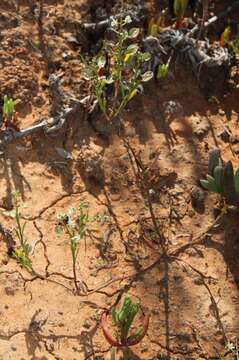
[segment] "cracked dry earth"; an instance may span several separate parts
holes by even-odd
[[[39,274],[44,272],[46,267],[52,281],[31,278],[7,253],[7,246],[2,236],[0,246],[0,360],[52,360],[111,359],[110,348],[103,336],[98,322],[103,310],[114,304],[119,290],[129,283],[128,292],[141,299],[143,307],[152,314],[148,333],[139,345],[117,352],[116,359],[138,359],[147,360],[160,359],[183,360],[218,359],[228,341],[235,342],[239,332],[238,314],[239,310],[239,234],[238,217],[232,214],[222,216],[218,226],[210,229],[207,236],[201,236],[215,221],[213,210],[218,204],[217,197],[197,188],[199,179],[205,175],[209,150],[216,146],[220,148],[224,159],[238,165],[239,143],[238,117],[239,105],[238,101],[239,89],[235,85],[232,92],[218,104],[208,102],[189,71],[184,69],[161,88],[153,83],[148,85],[143,96],[134,100],[123,114],[125,131],[131,145],[151,174],[151,191],[153,207],[166,240],[171,257],[162,259],[146,202],[141,196],[127,150],[122,139],[110,130],[106,136],[98,135],[80,113],[68,126],[54,136],[39,135],[11,144],[1,156],[0,181],[1,207],[0,220],[5,229],[13,230],[15,224],[4,212],[13,208],[11,192],[18,189],[26,206],[21,211],[28,220],[26,230],[27,239],[33,248],[32,261]],[[6,94],[19,99],[20,128],[25,128],[48,113],[51,100],[48,92],[46,63],[39,48],[38,28],[27,2],[2,1],[0,5],[1,16],[0,21],[0,97]],[[80,76],[81,68],[77,49],[66,40],[66,34],[72,33],[82,18],[88,19],[90,1],[44,1],[45,35],[53,69],[63,73],[63,89],[84,97],[85,88]],[[56,236],[55,229],[57,215],[84,201],[88,203],[91,220],[89,227],[91,233],[81,245],[78,261],[78,277],[86,283],[89,289],[88,296],[75,296],[72,291],[74,283],[66,277],[71,277],[71,256],[67,238]],[[107,267],[99,252],[105,233],[112,224],[114,229],[110,236],[112,266]],[[170,120],[162,116],[171,100],[181,109]],[[116,281],[111,280],[141,271],[154,263],[153,267],[130,282],[129,278]],[[199,191],[205,205],[198,208],[192,200]],[[72,155],[70,160],[63,159],[58,149],[63,148]],[[225,142],[225,126],[231,134],[229,142]],[[234,83],[238,82],[238,72],[234,70]],[[234,359],[229,354],[226,359]]]

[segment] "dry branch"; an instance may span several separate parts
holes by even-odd
[[[68,120],[74,116],[72,115],[76,115],[84,109],[84,105],[89,98],[88,96],[81,100],[76,100],[72,107],[65,108],[61,113],[49,118],[39,120],[37,124],[25,129],[18,131],[12,128],[8,128],[0,132],[0,151],[4,151],[7,145],[17,140],[40,132],[44,132],[46,134],[50,134],[61,129]]]

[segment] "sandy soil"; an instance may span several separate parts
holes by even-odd
[[[152,269],[138,276],[128,287],[129,279],[115,281],[88,296],[78,296],[73,293],[74,283],[61,275],[50,276],[56,283],[46,280],[34,279],[7,254],[7,245],[2,237],[0,244],[0,360],[52,360],[111,359],[110,347],[103,336],[99,322],[102,312],[114,303],[122,288],[141,300],[143,308],[151,313],[149,332],[140,344],[117,352],[117,359],[161,359],[182,360],[217,359],[227,343],[236,341],[239,331],[238,313],[239,309],[239,262],[237,254],[239,250],[239,236],[238,217],[230,214],[222,216],[220,226],[210,230],[208,237],[199,238],[215,221],[213,209],[218,206],[218,197],[203,191],[204,207],[199,209],[192,204],[192,191],[206,173],[209,150],[216,146],[220,148],[224,159],[238,165],[239,143],[238,115],[239,107],[238,69],[233,69],[233,90],[217,102],[209,102],[189,70],[182,66],[172,79],[161,86],[152,82],[146,88],[144,95],[135,99],[123,114],[125,131],[132,146],[151,175],[152,202],[169,250],[175,255],[171,259],[160,257],[160,249],[149,214],[148,206],[139,189],[124,142],[111,128],[106,136],[98,135],[81,113],[56,136],[38,135],[11,144],[1,156],[0,183],[1,224],[12,232],[15,224],[5,213],[13,208],[12,191],[19,190],[26,207],[21,211],[28,219],[26,231],[28,240],[35,250],[32,256],[34,267],[43,274],[49,261],[48,272],[72,276],[70,248],[66,237],[56,236],[55,229],[58,215],[73,206],[77,207],[81,201],[87,202],[90,216],[89,230],[92,236],[87,236],[85,245],[82,241],[78,262],[78,275],[92,291],[115,278],[139,272],[156,262]],[[47,78],[52,70],[63,73],[63,89],[81,98],[86,95],[87,89],[81,77],[81,67],[77,46],[68,41],[70,34],[74,34],[80,21],[91,19],[92,2],[86,0],[44,1],[44,39],[46,47],[42,48],[37,22],[27,1],[2,1],[0,5],[0,99],[6,94],[20,100],[18,107],[21,129],[48,115],[51,102]],[[110,237],[112,263],[107,267],[99,252],[105,233],[113,225]],[[182,110],[166,123],[160,115],[167,101],[176,101]],[[72,159],[64,160],[55,148],[63,148],[71,154]],[[225,126],[232,134],[229,142],[225,142]],[[106,10],[110,14],[112,3],[105,1]],[[198,244],[191,244],[197,238]]]

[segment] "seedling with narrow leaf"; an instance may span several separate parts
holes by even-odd
[[[134,303],[130,297],[126,296],[120,309],[118,311],[114,306],[109,315],[106,311],[102,316],[101,323],[104,335],[109,343],[113,346],[117,347],[128,346],[132,346],[138,344],[142,340],[146,333],[149,325],[149,314],[142,314],[142,318],[141,325],[137,327],[134,327],[133,323],[136,317],[139,313],[141,311],[139,303]],[[109,324],[110,320],[112,325]]]
[[[16,225],[14,228],[14,230],[18,239],[19,244],[18,245],[13,251],[12,255],[22,267],[26,269],[30,274],[35,275],[36,275],[36,273],[33,268],[32,259],[31,261],[30,256],[32,249],[31,245],[28,243],[25,234],[25,229],[27,224],[27,220],[22,223],[20,210],[24,205],[22,202],[21,196],[19,192],[15,191],[13,193],[14,209],[5,213],[5,215],[9,216],[13,219],[15,220]]]

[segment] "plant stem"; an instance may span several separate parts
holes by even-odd
[[[16,213],[15,217],[17,224],[17,226],[19,231],[19,235],[20,245],[23,246],[24,244],[24,239],[22,231],[21,222],[20,224],[19,208],[17,204],[16,209]]]
[[[79,294],[79,290],[77,282],[76,266],[76,258],[72,252],[72,257],[73,263],[72,261],[73,269],[73,274],[75,287],[77,295]]]

